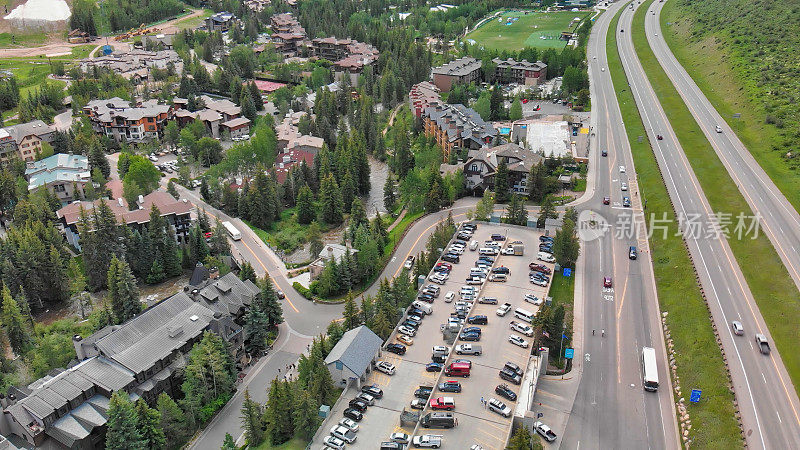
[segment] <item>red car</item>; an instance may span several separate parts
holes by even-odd
[[[537,104],[533,109],[535,111],[539,111],[540,109],[540,105]]]
[[[605,205],[609,205],[610,203],[610,197],[606,196],[603,199],[603,204]]]
[[[434,398],[430,400],[430,405],[431,409],[436,410],[445,410],[450,411],[455,409],[455,403],[453,397],[437,397],[439,398]]]
[[[613,287],[612,286],[612,281],[611,277],[604,277],[604,281],[603,283],[604,287],[609,288]]]
[[[551,269],[546,266],[542,264],[531,263],[529,266],[530,271],[538,272],[546,274],[551,274]]]
[[[529,100],[527,99],[523,99],[520,101],[524,104],[528,103]]]

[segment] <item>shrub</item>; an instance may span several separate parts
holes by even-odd
[[[313,300],[313,295],[312,291],[307,288],[306,288],[298,282],[294,282],[292,286],[299,293],[304,297],[309,300]]]

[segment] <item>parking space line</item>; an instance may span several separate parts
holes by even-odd
[[[501,431],[505,432],[508,424],[505,425],[507,426],[501,427],[500,427],[493,424],[495,423],[487,420],[484,420],[482,424],[484,424]]]
[[[483,441],[479,439],[475,438],[475,441],[484,449],[493,449],[491,450],[497,449],[497,447],[490,445]]]

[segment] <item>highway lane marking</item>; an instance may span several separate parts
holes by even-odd
[[[764,379],[764,384],[767,384],[767,381],[765,376],[763,372],[761,373],[762,377],[763,381]]]

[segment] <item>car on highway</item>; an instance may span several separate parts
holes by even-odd
[[[359,411],[357,409],[351,408],[346,408],[343,413],[344,417],[348,418],[357,422],[361,421],[363,418],[363,414]]]
[[[438,385],[438,389],[442,392],[447,392],[460,393],[462,389],[460,382],[453,380],[448,380],[443,382]]]
[[[361,389],[362,392],[367,393],[378,399],[382,398],[383,396],[383,391],[375,385],[370,385],[366,386],[363,386]]]
[[[765,335],[758,332],[755,336],[755,340],[758,346],[759,350],[762,354],[769,355],[771,350],[769,343]]]
[[[610,203],[610,197],[608,196],[604,196],[603,199],[602,203],[605,205],[609,205]]]
[[[627,197],[623,197],[622,204],[623,207],[631,207],[631,203],[630,198],[626,196]]]
[[[412,328],[405,325],[400,325],[397,329],[399,333],[405,334],[411,337],[412,337],[416,334],[416,330]]]
[[[451,291],[448,291],[445,296],[445,302],[449,303],[452,302],[455,297],[455,292]]]
[[[518,395],[512,390],[511,390],[507,384],[503,383],[495,387],[495,393],[507,399],[512,401],[516,401]]]
[[[547,442],[552,442],[556,440],[557,436],[550,427],[546,425],[540,421],[534,422],[534,427],[537,433],[541,435]]]
[[[404,345],[393,343],[389,343],[391,344],[387,344],[386,349],[389,352],[394,353],[398,355],[404,355],[406,352],[406,348]]]
[[[393,442],[403,444],[407,444],[409,443],[411,438],[408,434],[400,432],[395,432],[390,435],[389,440]]]
[[[613,284],[612,282],[612,278],[610,277],[604,277],[603,282],[603,287],[607,288],[611,288]]]
[[[511,334],[508,339],[511,343],[520,347],[524,348],[528,348],[529,343],[528,342],[528,341],[524,339],[520,336],[515,334]]]
[[[622,173],[626,173],[626,167],[624,165],[620,165],[619,168],[619,172]]]
[[[718,124],[715,128],[715,131],[718,133],[722,133],[723,130],[722,129]]]
[[[741,336],[744,335],[744,329],[742,323],[739,321],[735,320],[731,322],[731,327],[735,335]]]
[[[505,303],[499,307],[496,311],[496,315],[503,317],[504,316],[509,312],[512,306],[510,303]]]
[[[475,315],[468,318],[466,319],[467,323],[477,325],[486,325],[488,324],[488,320],[487,316],[483,315]]]
[[[378,361],[376,364],[375,368],[379,371],[391,376],[395,373],[395,366],[392,364],[386,361]]]
[[[453,397],[438,397],[436,398],[432,398],[429,403],[432,410],[442,410],[451,411],[455,409],[455,402]]]
[[[630,246],[629,249],[629,259],[632,260],[636,260],[638,255],[637,248],[634,246]]]
[[[433,362],[426,365],[426,372],[441,372],[443,369],[443,364]]]
[[[339,422],[339,425],[343,426],[354,432],[356,432],[359,430],[359,426],[356,422],[351,419],[344,417],[346,418],[342,418]]]
[[[414,398],[410,403],[410,407],[413,409],[423,410],[425,408],[427,401],[419,398]]]
[[[499,400],[494,398],[490,398],[488,402],[487,407],[489,410],[494,412],[502,416],[507,418],[511,416],[512,410],[506,404]]]
[[[410,270],[413,266],[415,257],[413,255],[409,255],[411,256],[408,256],[404,264],[404,268],[408,269]]]
[[[435,435],[425,434],[427,435],[415,436],[412,441],[414,448],[419,448],[421,447],[438,449],[442,444],[442,435]]]
[[[337,450],[343,450],[345,446],[345,442],[341,439],[334,436],[328,435],[323,439],[323,443],[330,448]]]
[[[657,140],[663,140],[663,136],[659,134],[658,136],[657,134]]]
[[[626,191],[628,190],[628,186],[627,183],[623,182],[622,182],[620,186],[621,191]]]
[[[601,152],[601,156],[606,157],[608,154],[607,150],[605,149],[604,148]]]

